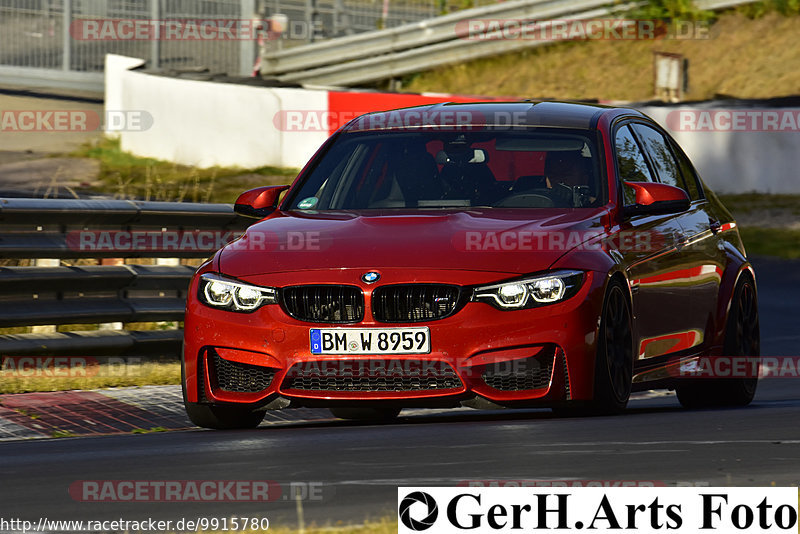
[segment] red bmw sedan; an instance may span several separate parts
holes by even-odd
[[[755,393],[754,376],[700,378],[684,371],[704,357],[759,357],[759,331],[755,279],[732,216],[703,182],[680,147],[661,127],[636,110],[572,103],[510,103],[444,104],[368,114],[349,122],[328,139],[289,187],[261,187],[243,194],[236,203],[236,212],[261,219],[200,267],[192,281],[186,309],[182,383],[187,414],[198,427],[241,428],[258,426],[267,410],[295,407],[326,407],[342,418],[388,419],[405,407],[549,407],[558,413],[616,413],[624,410],[632,390],[674,388],[682,405],[748,405]]]

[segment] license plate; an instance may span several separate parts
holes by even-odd
[[[424,327],[416,328],[357,329],[347,328],[323,328],[310,330],[310,348],[312,354],[424,354],[430,352],[430,337],[429,328]]]

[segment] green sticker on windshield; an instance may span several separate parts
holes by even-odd
[[[310,209],[314,207],[318,203],[318,198],[314,197],[308,197],[299,202],[297,205],[299,209]]]

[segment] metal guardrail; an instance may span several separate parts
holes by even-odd
[[[113,200],[29,199],[0,199],[0,258],[37,258],[168,257],[201,258],[211,256],[220,243],[212,239],[193,241],[194,246],[165,250],[153,250],[147,247],[126,250],[110,247],[98,250],[97,246],[81,247],[80,235],[109,235],[185,236],[205,232],[216,236],[231,237],[244,230],[253,220],[237,216],[230,205]],[[195,268],[184,265],[78,265],[53,267],[0,267],[0,327],[107,323],[120,322],[182,321],[189,282]],[[0,357],[29,355],[44,356],[65,355],[102,356],[178,357],[183,331],[174,329],[150,331],[105,330],[51,333],[0,334]]]
[[[500,4],[472,9],[433,19],[391,29],[331,40],[321,43],[297,47],[266,56],[263,61],[262,74],[276,76],[280,81],[324,85],[345,86],[378,81],[451,64],[553,43],[556,40],[467,39],[467,22],[471,20],[494,19],[545,21],[565,17],[577,20],[615,16],[635,6],[635,2],[620,4],[606,0],[516,0]],[[752,2],[754,0],[702,0],[697,3],[698,7],[711,10],[728,8]]]
[[[110,247],[81,247],[80,231],[104,232],[124,231],[128,232],[197,231],[239,231],[247,227],[246,221],[233,212],[231,206],[222,204],[199,204],[175,202],[130,201],[124,200],[40,199],[10,198],[0,200],[0,224],[4,225],[0,239],[0,258],[58,258],[62,259],[88,257],[97,258],[138,257],[158,258],[169,257],[201,257],[210,255],[216,248],[173,248],[124,251]]]
[[[189,266],[156,266],[125,265],[117,266],[25,267],[0,267],[0,292],[3,296],[3,307],[0,311],[0,327],[41,325],[86,324],[110,322],[180,321],[183,317],[186,288],[195,269]]]
[[[431,69],[444,65],[458,63],[552,43],[556,40],[529,41],[524,39],[515,40],[493,39],[489,40],[465,38],[462,31],[457,31],[453,25],[447,32],[452,38],[431,44],[387,53],[336,65],[329,65],[321,68],[289,73],[278,77],[281,81],[323,85],[341,85],[346,86],[386,79]],[[566,2],[560,1],[562,7],[551,7],[535,10],[525,7],[501,17],[482,15],[474,18],[494,18],[546,20],[567,16],[576,20],[606,17],[623,10],[622,6],[596,7],[608,4],[607,0],[581,0]]]
[[[607,5],[609,0],[568,1],[564,0],[514,0],[488,6],[466,10],[385,30],[375,31],[287,49],[267,56],[261,72],[264,76],[303,70],[369,57],[380,56],[405,50],[463,38],[467,34],[458,24],[465,21],[475,19],[516,19],[523,18],[540,19]]]
[[[714,10],[729,9],[738,6],[757,2],[760,0],[695,0],[695,4],[698,8],[706,10]]]

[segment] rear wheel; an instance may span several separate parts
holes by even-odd
[[[187,398],[185,375],[185,359],[182,353],[181,366],[181,383],[185,409],[190,421],[198,427],[213,429],[249,429],[257,427],[262,421],[265,415],[264,411],[256,412],[234,406],[218,406],[189,402]]]
[[[726,324],[724,343],[724,356],[735,358],[745,357],[760,358],[760,333],[755,286],[750,276],[744,278],[737,284]],[[722,406],[745,406],[753,400],[757,386],[757,372],[751,377],[704,379],[686,379],[676,387],[677,398],[684,407],[691,408]]]
[[[398,408],[365,408],[330,408],[331,413],[338,418],[351,420],[368,421],[383,421],[387,422],[396,418],[399,414],[401,410]]]
[[[632,389],[633,360],[632,315],[623,283],[615,279],[610,282],[604,301],[600,324],[594,375],[594,396],[591,402],[572,405],[568,404],[552,409],[558,415],[606,415],[621,413],[626,407]]]

